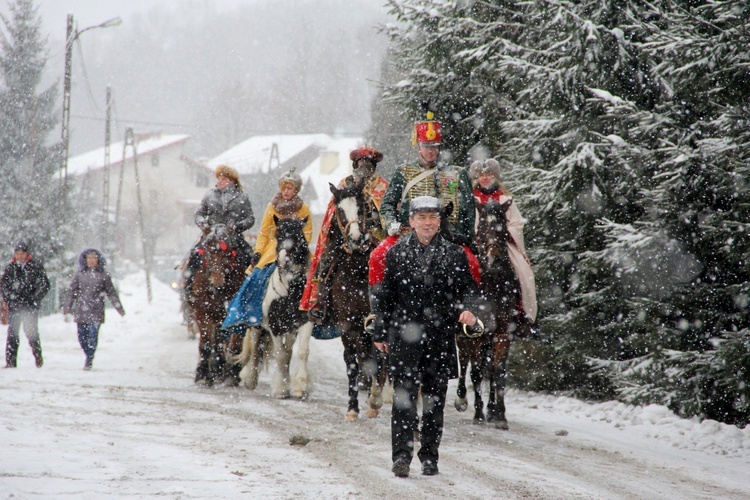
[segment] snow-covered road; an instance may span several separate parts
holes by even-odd
[[[203,388],[192,383],[198,348],[180,323],[177,294],[161,283],[155,283],[154,304],[146,304],[144,276],[133,274],[119,284],[127,314],[123,319],[109,310],[92,372],[82,371],[83,355],[77,343],[74,324],[62,322],[62,314],[43,318],[40,323],[46,366],[36,370],[27,344],[22,344],[17,370],[0,370],[0,497],[5,498],[227,498],[512,498],[600,498],[645,499],[750,498],[750,429],[679,419],[662,407],[635,408],[616,403],[592,405],[570,399],[511,391],[507,398],[510,432],[471,424],[471,413],[457,413],[449,402],[438,477],[421,477],[416,459],[409,479],[396,479],[390,471],[389,406],[378,419],[345,423],[346,381],[340,341],[312,341],[310,361],[316,383],[309,401],[275,400],[270,397],[270,374],[263,372],[257,391],[229,387]],[[310,439],[306,446],[290,445],[293,435]]]

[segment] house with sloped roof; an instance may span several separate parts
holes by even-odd
[[[67,167],[68,184],[72,186],[77,211],[95,212],[93,219],[101,222],[88,231],[81,231],[79,245],[101,248],[110,256],[116,247],[120,255],[136,260],[142,259],[143,253],[142,233],[149,248],[149,256],[181,255],[187,252],[199,235],[193,221],[193,215],[207,189],[213,185],[213,173],[202,163],[189,161],[185,156],[185,147],[191,136],[182,134],[136,133],[132,145],[122,141],[110,144],[108,162],[106,161],[104,147],[70,158]],[[143,210],[139,214],[139,199]],[[143,234],[141,231],[141,217],[142,213]]]

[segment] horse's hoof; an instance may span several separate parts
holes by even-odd
[[[509,430],[509,426],[507,420],[505,419],[499,419],[501,420],[496,420],[494,424],[495,428],[499,430]]]
[[[353,410],[350,410],[345,416],[345,421],[350,422],[356,421],[359,417],[359,413]]]
[[[274,393],[274,398],[279,400],[290,399],[290,393],[287,391],[283,391],[283,392],[275,394]]]
[[[238,387],[240,382],[239,380],[234,378],[235,377],[227,377],[224,381],[224,385],[228,387]]]
[[[300,400],[307,400],[309,396],[308,392],[302,391],[292,391],[291,396],[292,398]]]
[[[366,416],[371,419],[376,418],[379,416],[379,409],[378,409],[371,408],[366,411]]]
[[[457,411],[462,412],[466,411],[468,407],[468,401],[469,400],[456,398],[455,402],[454,400],[454,405]]]
[[[482,425],[485,423],[485,419],[483,418],[477,418],[475,417],[472,422],[475,425]]]

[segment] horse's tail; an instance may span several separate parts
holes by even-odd
[[[241,352],[238,354],[227,354],[226,359],[227,363],[232,364],[241,364],[243,367],[248,361],[250,356],[251,348],[251,344],[250,340],[249,335],[246,334],[243,339],[242,348]]]

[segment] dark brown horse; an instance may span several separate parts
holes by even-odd
[[[199,361],[196,369],[195,382],[210,386],[228,376],[233,379],[238,379],[239,373],[228,373],[226,369],[224,337],[219,328],[226,314],[225,302],[231,299],[240,287],[244,279],[245,260],[233,243],[240,235],[227,235],[223,227],[217,227],[206,236],[198,248],[201,259],[200,266],[195,275],[187,301],[190,308],[190,314],[199,332]]]
[[[482,290],[494,317],[493,329],[480,336],[472,337],[462,334],[457,337],[459,353],[460,374],[455,405],[457,410],[464,411],[468,408],[466,381],[467,367],[471,363],[471,378],[474,389],[474,423],[480,423],[485,420],[481,390],[483,378],[489,378],[489,393],[487,409],[487,422],[494,422],[496,428],[508,430],[504,398],[507,377],[506,364],[510,349],[510,333],[516,328],[515,321],[520,288],[508,255],[509,236],[505,214],[512,202],[512,199],[503,204],[493,201],[478,206],[479,214],[476,236],[477,249],[482,271]]]
[[[359,412],[358,394],[360,387],[368,391],[368,417],[376,418],[383,403],[382,390],[387,378],[387,363],[384,355],[375,349],[372,336],[364,330],[364,321],[370,311],[368,288],[369,255],[378,243],[372,240],[365,224],[369,220],[361,183],[354,186],[340,189],[330,185],[336,210],[335,219],[331,225],[329,241],[334,250],[331,267],[326,273],[330,280],[331,300],[329,321],[340,331],[344,350],[343,355],[347,372],[349,397],[346,420],[357,420]]]

